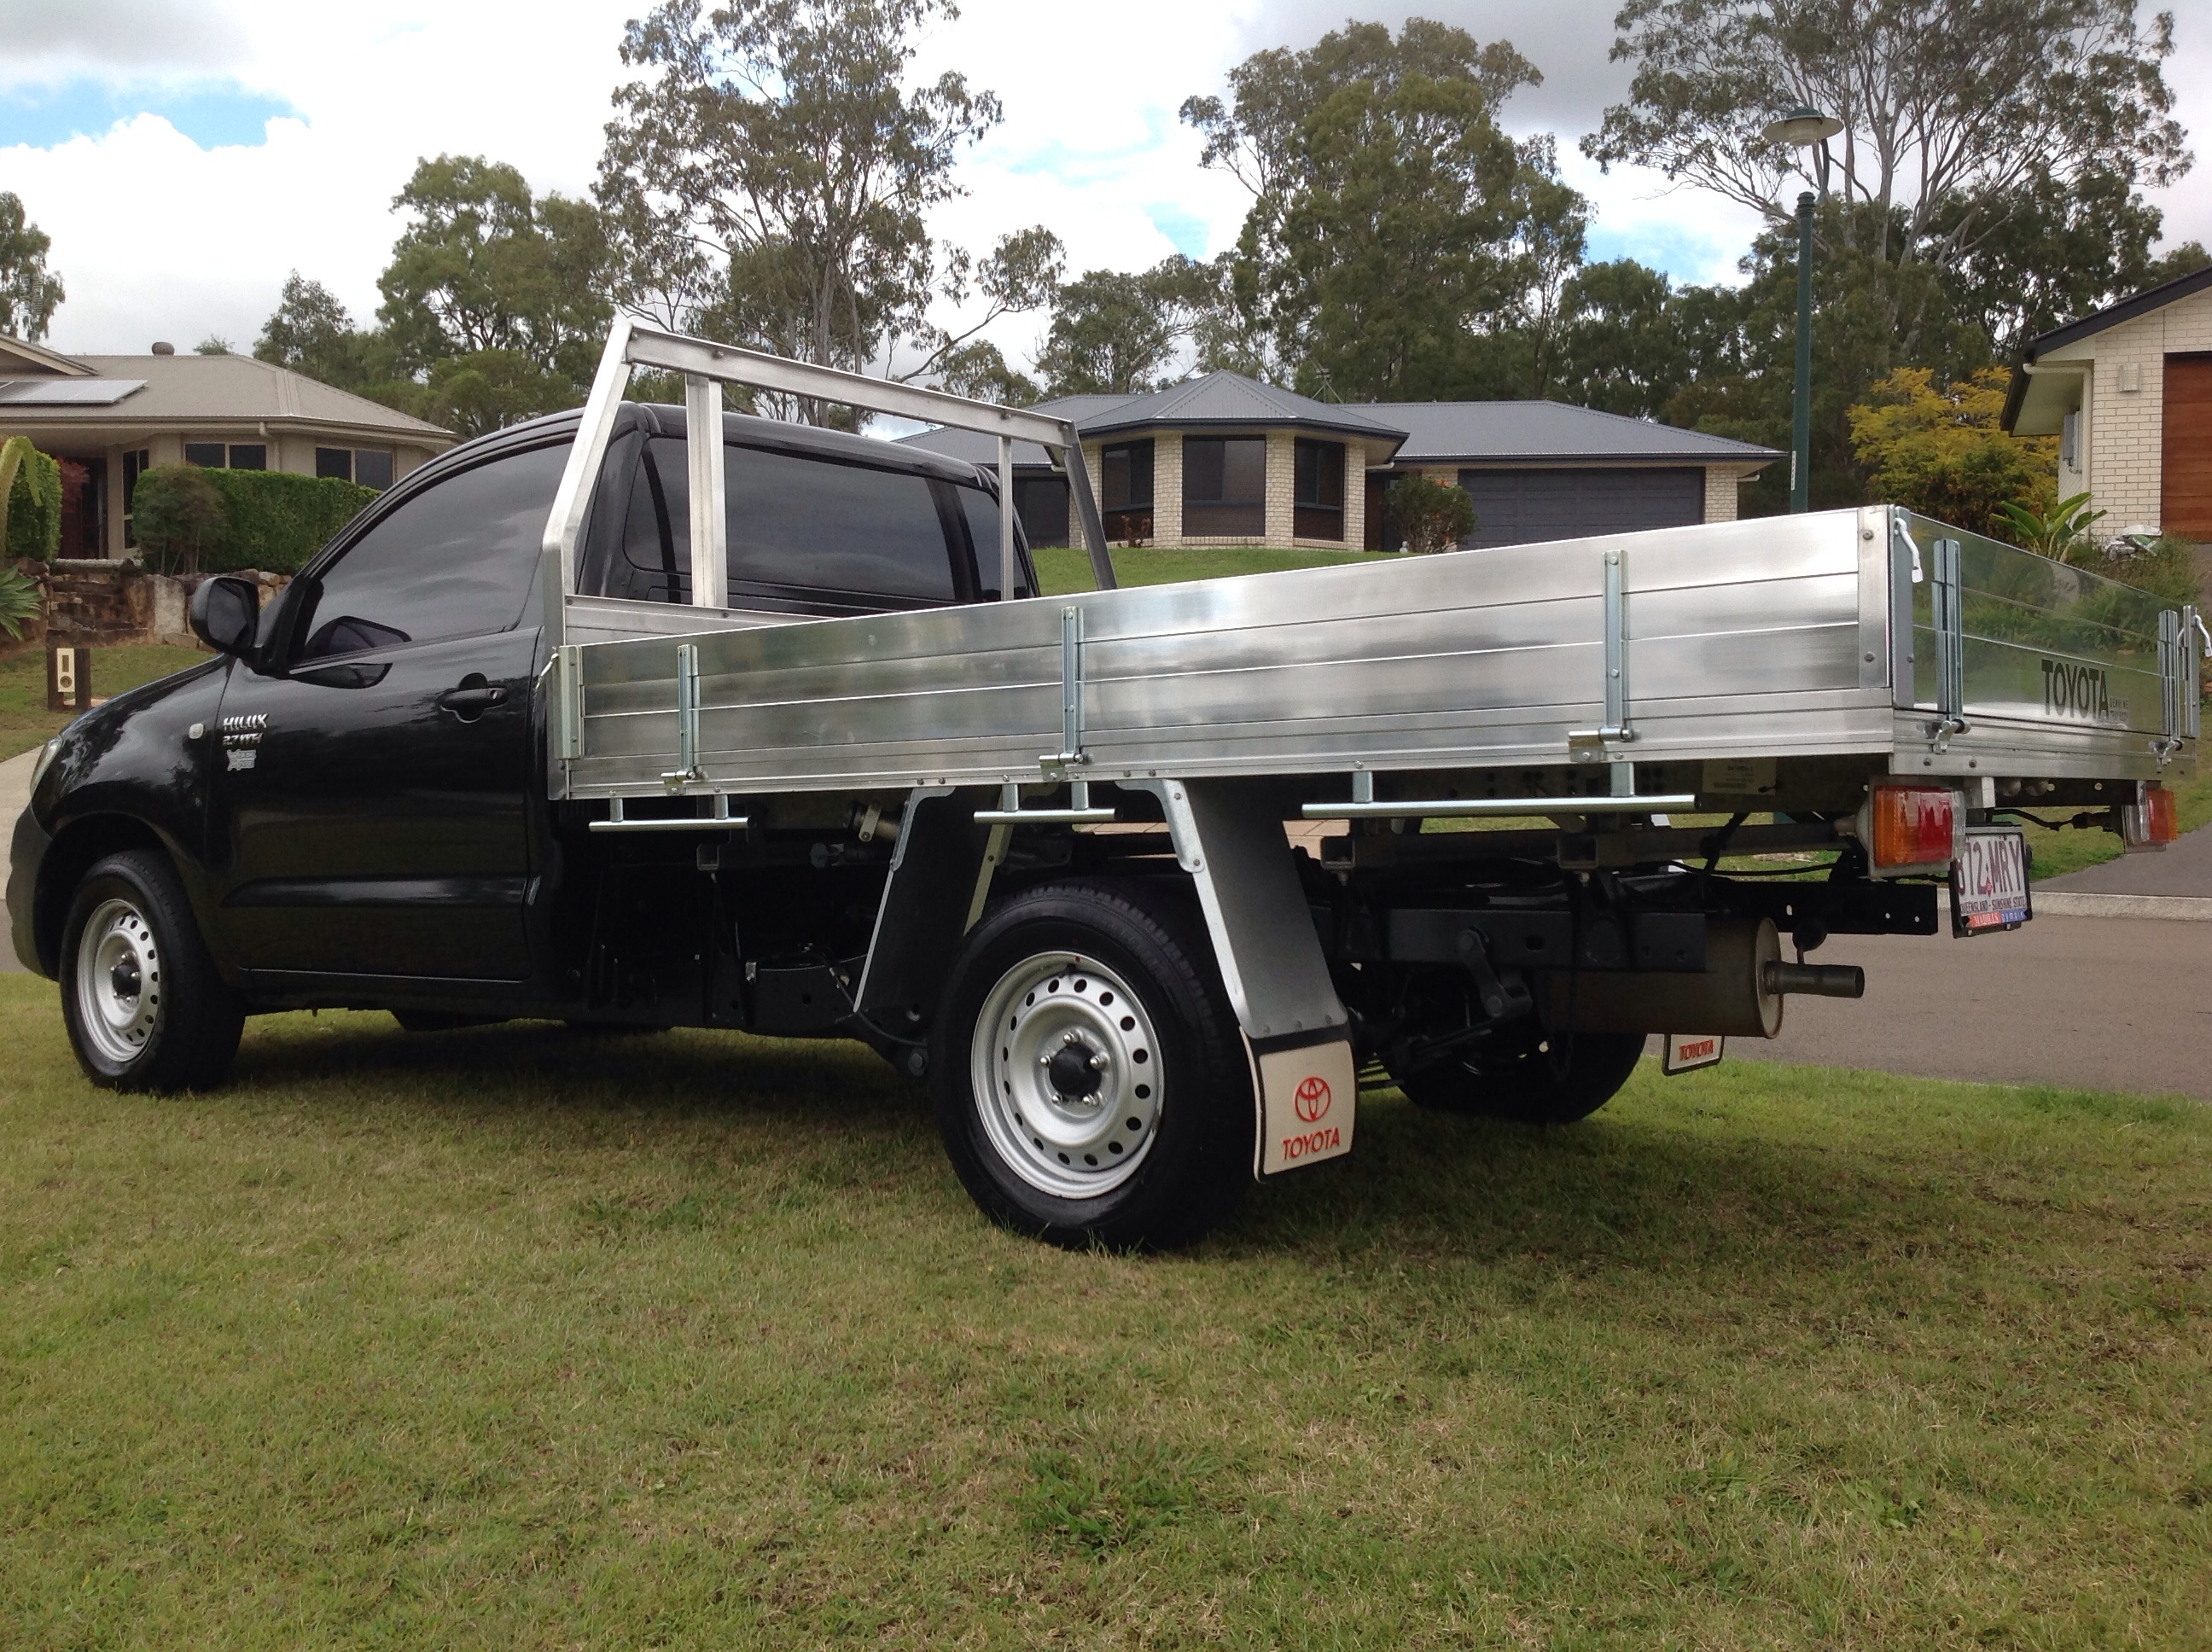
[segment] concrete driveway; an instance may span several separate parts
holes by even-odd
[[[39,753],[39,747],[0,763],[0,853],[5,853],[12,838],[15,820],[27,805],[31,777]],[[24,967],[16,960],[6,929],[4,910],[0,910],[0,973],[21,973]],[[0,870],[0,884],[4,884],[5,872]]]
[[[2212,1101],[2212,922],[2127,917],[2039,916],[2018,932],[1974,938],[1836,937],[1811,957],[1820,963],[1860,964],[1868,971],[1868,995],[1859,1002],[1792,998],[1777,1040],[1731,1040],[1729,1058],[1841,1066],[1939,1078],[2185,1095]]]

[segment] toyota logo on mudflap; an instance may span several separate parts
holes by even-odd
[[[1297,1117],[1308,1123],[1316,1122],[1326,1115],[1331,1107],[1333,1097],[1330,1087],[1320,1076],[1310,1076],[1300,1081],[1294,1094],[1293,1103]]]

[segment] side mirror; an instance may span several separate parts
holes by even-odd
[[[194,592],[190,606],[190,623],[195,635],[218,653],[242,658],[250,656],[255,643],[258,615],[259,593],[255,583],[234,576],[223,575],[205,580]]]

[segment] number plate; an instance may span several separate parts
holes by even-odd
[[[1950,885],[1954,934],[1961,937],[2016,929],[2033,917],[2027,878],[2028,858],[2024,835],[2017,830],[1968,829],[1963,853],[1952,869]]]

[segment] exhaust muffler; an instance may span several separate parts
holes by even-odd
[[[1557,1029],[1658,1033],[1692,1031],[1736,1036],[1774,1037],[1782,1027],[1785,996],[1793,994],[1855,999],[1864,996],[1865,972],[1856,966],[1810,966],[1784,961],[1778,932],[1771,920],[1710,919],[1706,932],[1706,969],[1701,974],[1601,971],[1546,972],[1539,996],[1547,1025]]]

